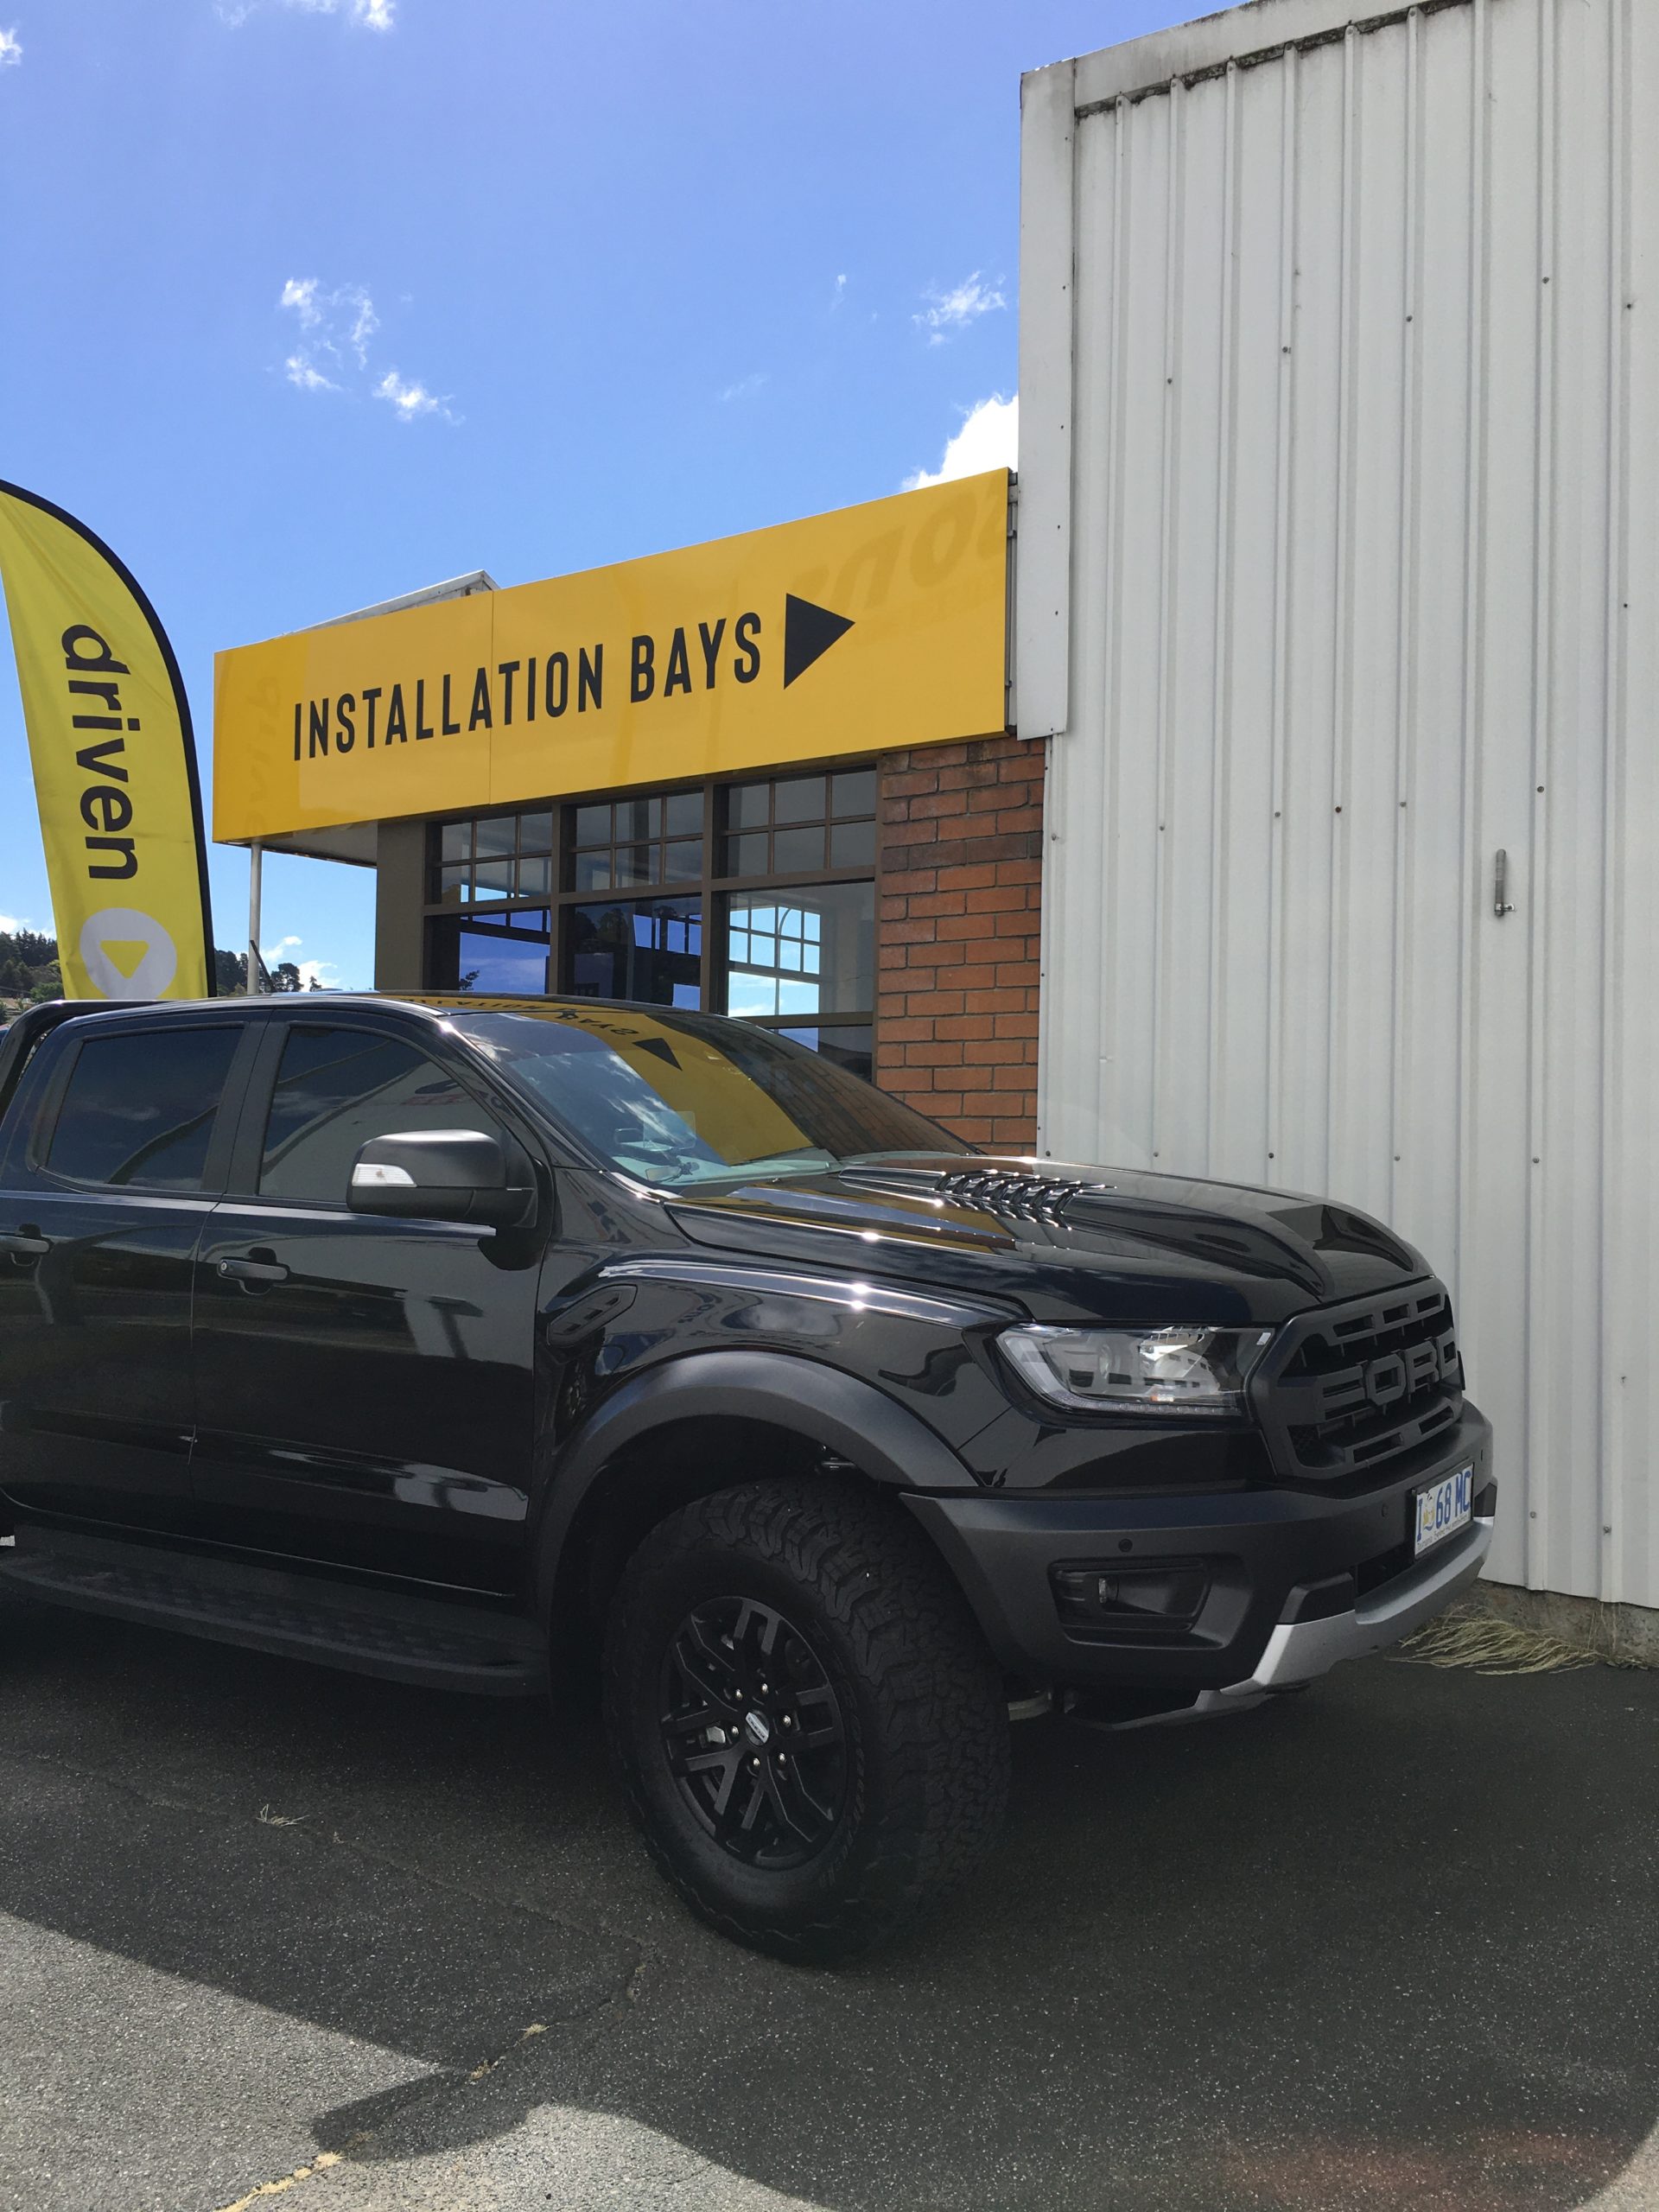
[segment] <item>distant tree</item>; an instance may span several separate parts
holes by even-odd
[[[62,996],[62,988],[56,939],[39,931],[21,930],[0,934],[0,1004],[35,1003]],[[213,956],[215,990],[219,995],[238,995],[247,989],[247,954],[215,947]],[[270,971],[261,961],[261,988],[286,994],[323,988],[315,977],[306,983],[296,962],[283,960]]]
[[[260,963],[260,988],[264,991],[281,993],[296,993],[303,989],[320,989],[324,988],[315,977],[307,984],[297,964],[290,961],[279,962],[274,969],[267,969],[263,960]],[[232,953],[221,948],[215,951],[216,987],[220,996],[239,995],[246,990],[247,954]]]

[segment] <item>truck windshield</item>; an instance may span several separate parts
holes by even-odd
[[[810,1173],[869,1155],[895,1152],[961,1153],[963,1145],[912,1110],[802,1046],[741,1022],[693,1013],[663,1014],[588,1002],[484,1002],[442,1001],[456,1033],[491,1061],[503,1078],[554,1114],[613,1166],[654,1186],[679,1187],[745,1174]]]

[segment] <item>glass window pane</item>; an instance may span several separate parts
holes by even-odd
[[[874,866],[875,859],[876,826],[873,821],[835,824],[831,830],[830,864],[836,867]]]
[[[457,903],[467,897],[471,870],[469,862],[454,866],[446,866],[440,870],[439,897],[443,903]]]
[[[470,821],[446,823],[442,826],[440,852],[442,860],[446,862],[465,860],[470,856],[471,849],[472,824]]]
[[[552,849],[553,816],[550,810],[522,815],[518,820],[518,849],[523,853],[539,855],[550,853]]]
[[[704,795],[701,789],[669,794],[665,803],[666,832],[671,837],[685,836],[700,836],[702,830]]]
[[[837,772],[832,779],[831,811],[836,817],[874,816],[876,810],[876,773],[873,768]]]
[[[734,876],[750,876],[765,874],[768,872],[769,841],[765,831],[727,837],[726,842],[726,874]]]
[[[520,897],[548,897],[551,889],[551,859],[547,857],[521,858],[518,867],[517,892]]]
[[[410,1045],[366,1030],[295,1026],[286,1038],[267,1122],[259,1181],[261,1193],[345,1208],[352,1165],[361,1146],[376,1136],[409,1130],[490,1128],[473,1099],[452,1077]]]
[[[729,895],[725,903],[726,1012],[736,1017],[868,1013],[874,996],[874,892],[870,882]]]
[[[822,868],[825,863],[825,830],[821,823],[807,828],[781,829],[774,833],[772,873],[781,874]]]
[[[647,798],[633,798],[616,803],[616,836],[619,842],[625,839],[641,840],[658,837],[661,834],[663,803],[659,796]]]
[[[571,989],[579,995],[607,999],[624,999],[696,1009],[701,1003],[702,933],[700,901],[694,896],[576,906],[567,910],[566,921]]]
[[[823,820],[826,809],[826,779],[823,775],[779,780],[774,786],[776,822],[796,823]]]
[[[764,782],[731,786],[727,792],[728,825],[731,830],[748,830],[765,828],[769,819],[770,785]]]
[[[580,806],[575,810],[574,842],[578,847],[607,843],[611,837],[611,809],[608,804]]]
[[[571,888],[581,891],[609,889],[611,883],[611,854],[607,847],[595,851],[578,851],[573,855]]]
[[[631,1173],[676,1189],[747,1174],[764,1160],[769,1172],[813,1174],[861,1154],[895,1149],[950,1154],[959,1142],[880,1091],[852,1078],[828,1049],[836,1033],[821,1030],[817,1054],[754,1025],[710,1024],[697,1014],[662,1008],[567,1006],[550,1001],[512,1011],[458,1008],[456,1027],[486,1048],[500,1077],[575,1129],[606,1158]]]
[[[513,864],[510,859],[479,861],[474,867],[474,899],[511,895]]]
[[[499,817],[476,823],[476,850],[480,856],[510,855],[514,848],[516,822],[513,817]]]
[[[653,883],[658,880],[658,849],[654,843],[617,847],[613,855],[614,880],[617,887],[642,887]]]
[[[701,876],[703,849],[701,837],[671,842],[665,847],[664,879],[671,880],[695,880]]]
[[[435,990],[474,992],[482,996],[545,994],[549,987],[548,963],[550,934],[549,912],[544,908],[480,916],[435,918],[430,925],[428,987]]]
[[[98,1184],[176,1191],[200,1189],[213,1126],[229,1066],[242,1033],[240,1025],[225,1024],[91,1038],[75,1058],[51,1140],[46,1166],[54,1173]]]
[[[777,1033],[818,1053],[823,1058],[868,1082],[873,1079],[873,1030],[868,1027],[849,1025],[835,1027],[786,1027]]]

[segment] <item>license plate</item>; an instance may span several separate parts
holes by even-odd
[[[1474,1471],[1471,1465],[1415,1494],[1416,1517],[1414,1555],[1419,1555],[1469,1524],[1472,1516],[1472,1482]]]

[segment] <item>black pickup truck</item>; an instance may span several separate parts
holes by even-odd
[[[1496,1504],[1488,1425],[1466,1401],[1448,1295],[1418,1255],[1372,1220],[1315,1198],[972,1154],[905,1106],[786,1040],[719,1017],[604,1002],[308,996],[27,1012],[0,1039],[0,1528],[6,1581],[40,1598],[424,1685],[506,1694],[600,1688],[626,1798],[662,1872],[718,1929],[788,1957],[833,1960],[868,1948],[961,1879],[995,1838],[1008,1787],[1008,1718],[1055,1708],[1108,1726],[1238,1711],[1405,1635],[1477,1575]]]

